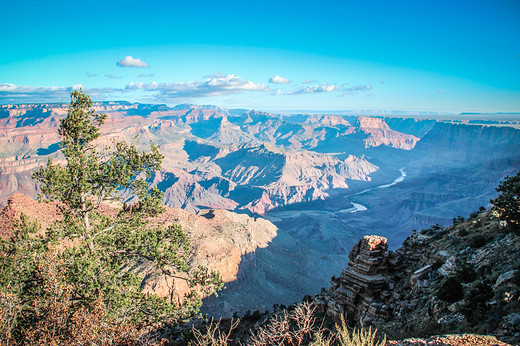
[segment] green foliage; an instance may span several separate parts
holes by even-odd
[[[453,303],[461,300],[464,295],[464,291],[460,281],[455,276],[450,276],[444,280],[436,294],[438,298],[449,303]]]
[[[474,281],[477,279],[478,275],[473,264],[464,261],[464,262],[460,263],[456,271],[456,277],[463,283],[469,283]]]
[[[469,234],[469,232],[466,228],[462,228],[458,231],[458,235],[462,237],[463,237]]]
[[[470,247],[475,248],[480,248],[486,244],[488,240],[483,235],[477,234],[471,238],[469,243]]]
[[[162,159],[157,147],[152,145],[149,152],[139,152],[135,146],[122,141],[98,151],[96,140],[106,115],[94,113],[91,99],[80,91],[73,91],[71,95],[71,101],[67,117],[61,121],[59,133],[62,137],[62,151],[66,161],[66,165],[56,165],[50,159],[47,166],[40,168],[33,176],[41,188],[40,200],[48,202],[56,201],[62,218],[47,230],[45,237],[36,236],[37,225],[28,223],[27,218],[22,217],[10,239],[1,243],[0,256],[0,291],[16,296],[25,310],[30,311],[29,307],[40,294],[43,280],[37,269],[41,258],[51,252],[56,260],[61,279],[55,284],[67,286],[69,307],[73,309],[90,306],[102,297],[102,305],[106,307],[106,318],[115,321],[132,321],[140,326],[176,323],[188,318],[198,311],[201,304],[199,292],[209,294],[223,286],[218,273],[200,267],[193,273],[189,273],[188,260],[190,253],[190,246],[187,236],[178,224],[167,227],[149,225],[149,219],[165,210],[161,203],[162,193],[156,188],[150,188],[147,181],[160,167]],[[197,288],[179,306],[154,295],[145,295],[140,292],[140,279],[129,270],[133,265],[147,263],[153,266],[159,273],[172,276],[184,273],[189,277],[189,287]],[[34,314],[27,313],[14,323],[20,331],[24,323],[33,323]],[[136,203],[128,206],[119,200],[122,191],[136,199]],[[121,206],[101,213],[100,207],[104,201]]]
[[[486,312],[487,304],[494,296],[494,292],[492,288],[488,282],[484,281],[478,280],[472,286],[466,297],[466,303],[462,310],[467,319],[471,322],[474,323],[478,322],[485,313]]]
[[[514,231],[520,234],[520,171],[514,176],[510,177],[506,177],[496,190],[501,194],[495,199],[491,200],[491,202],[494,206],[494,210],[498,213],[499,219],[506,222],[508,227]]]
[[[458,216],[452,219],[453,226],[454,225],[456,225],[461,223],[465,221],[465,218],[461,216]]]

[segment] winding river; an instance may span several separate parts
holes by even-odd
[[[322,216],[346,213],[351,213],[360,212],[368,210],[368,208],[362,204],[351,202],[352,206],[351,208],[343,209],[335,211],[315,210],[298,210],[282,211],[268,212],[263,216],[267,219],[273,222],[275,222],[295,218],[305,214],[306,215]],[[400,171],[400,176],[395,179],[392,183],[380,185],[372,188],[366,189],[360,192],[350,195],[353,196],[361,195],[374,190],[387,188],[397,184],[403,181],[407,175],[403,167],[398,171]]]
[[[360,192],[356,193],[350,196],[354,196],[361,195],[374,190],[379,189],[387,188],[397,184],[403,181],[407,175],[403,167],[399,169],[401,175],[392,182],[393,183],[380,185],[372,188],[366,189]],[[369,209],[366,206],[356,203],[351,202],[353,206],[353,207],[336,211],[336,213],[348,213],[346,212],[354,213],[360,211],[365,211]]]

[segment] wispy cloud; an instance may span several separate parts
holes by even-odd
[[[308,84],[316,83],[319,81],[315,80],[305,80],[301,83]]]
[[[112,74],[105,74],[104,76],[111,79],[119,79],[123,78],[121,76],[117,76]]]
[[[138,77],[141,78],[155,77],[156,76],[152,73],[148,74],[139,74]]]
[[[275,76],[270,78],[269,81],[270,83],[279,84],[288,84],[292,82],[289,79],[282,77],[278,75]]]
[[[19,86],[9,83],[0,83],[0,103],[36,103],[67,102],[70,98],[70,92],[73,90],[82,89],[91,96],[100,99],[105,98],[109,94],[126,91],[122,89],[106,88],[85,88],[80,84],[69,87],[58,87],[54,86],[48,87]]]
[[[19,86],[9,83],[0,83],[0,103],[17,103],[40,102],[57,102],[61,100],[65,100],[69,97],[69,93],[73,88],[59,87],[43,87]]]
[[[270,89],[263,84],[245,80],[238,76],[232,74],[224,75],[217,72],[211,75],[207,75],[205,81],[194,81],[166,83],[134,83],[132,82],[125,87],[129,90],[141,90],[156,91],[156,98],[165,100],[181,98],[198,97],[232,94],[250,91],[269,91]]]
[[[93,74],[88,72],[86,72],[86,76],[89,77],[97,77],[98,75],[97,74]]]
[[[363,84],[365,85],[361,85],[350,87],[344,87],[340,90],[343,92],[339,95],[338,94],[339,97],[350,96],[358,94],[364,92],[368,92],[372,90],[372,86],[369,84]]]
[[[307,87],[300,88],[290,92],[286,94],[289,95],[294,95],[309,94],[324,93],[336,91],[339,90],[337,86],[333,84],[329,84],[325,82],[317,85],[311,85]]]
[[[129,67],[142,68],[146,68],[150,67],[147,63],[138,58],[134,58],[131,56],[126,56],[126,57],[116,63],[117,66],[122,67]]]

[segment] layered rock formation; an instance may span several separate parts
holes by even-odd
[[[172,108],[159,105],[140,105],[121,102],[96,103],[94,107],[97,111],[107,113],[108,117],[101,129],[103,135],[98,140],[100,146],[109,145],[113,139],[126,139],[145,149],[150,142],[157,143],[164,158],[162,176],[174,175],[177,179],[172,182],[156,179],[165,194],[164,204],[194,211],[206,208],[246,209],[261,214],[274,207],[326,198],[330,189],[345,189],[349,187],[347,180],[370,180],[370,175],[379,168],[365,158],[347,154],[343,158],[307,151],[328,140],[331,131],[339,133],[335,136],[347,136],[357,130],[340,116],[305,116],[297,122],[265,113],[251,112],[238,116],[218,107],[183,105]],[[5,148],[0,155],[0,206],[13,192],[20,192],[35,197],[36,188],[29,178],[32,172],[51,158],[55,163],[61,160],[58,132],[59,121],[67,113],[66,105],[15,105],[0,107],[0,122],[3,126],[0,136],[0,143]],[[385,145],[403,136],[397,132],[384,128]],[[213,183],[214,179],[228,181],[216,187]],[[235,183],[246,189],[234,190]],[[256,189],[255,193],[243,192],[247,190]],[[213,152],[207,152],[206,148],[213,148]],[[356,140],[362,148],[361,139]]]
[[[369,135],[369,137],[364,140],[366,148],[384,145],[400,149],[412,150],[419,140],[419,138],[413,135],[404,134],[393,130],[387,125],[383,119],[379,118],[363,117],[359,117],[358,119],[360,126],[360,130]]]
[[[326,314],[336,321],[340,321],[342,316],[350,320],[357,318],[367,323],[376,318],[385,318],[389,316],[388,306],[383,303],[382,296],[387,297],[388,293],[382,294],[388,283],[388,266],[387,239],[379,236],[365,236],[356,244],[350,253],[348,267],[344,268],[339,278],[333,277],[331,281],[332,286],[328,293],[319,300],[322,306],[326,305]]]

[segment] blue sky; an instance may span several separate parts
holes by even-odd
[[[96,100],[124,100],[135,102],[177,104],[181,103],[214,104],[225,107],[252,108],[262,110],[359,110],[363,109],[420,110],[443,112],[520,112],[520,0],[461,1],[439,1],[427,0],[405,1],[169,1],[89,1],[85,2],[4,0],[1,5],[0,104],[67,101],[71,88],[80,86]]]

